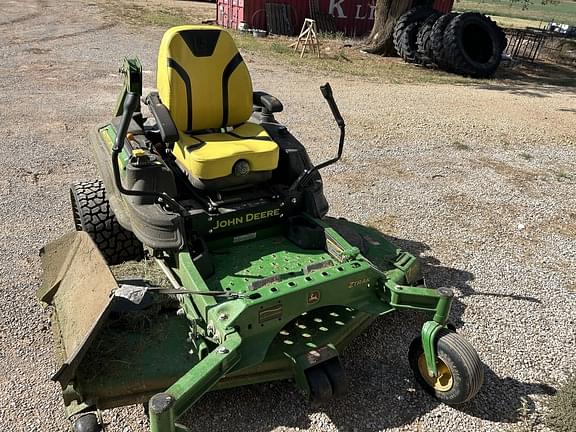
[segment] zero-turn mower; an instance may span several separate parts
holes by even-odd
[[[229,33],[212,26],[179,26],[166,31],[161,43],[157,68],[157,90],[142,98],[151,115],[147,118],[141,108],[142,78],[140,61],[126,58],[122,66],[125,82],[112,120],[95,128],[89,136],[102,180],[75,183],[70,189],[75,231],[45,246],[41,252],[45,277],[38,298],[52,306],[52,327],[61,366],[52,379],[61,383],[66,410],[76,432],[96,432],[103,428],[99,410],[145,402],[152,432],[170,432],[187,430],[176,421],[207,391],[291,378],[311,401],[322,402],[346,392],[346,376],[339,357],[344,347],[378,317],[401,308],[428,312],[431,318],[409,348],[408,359],[419,383],[430,393],[447,404],[461,404],[474,397],[483,382],[482,365],[474,349],[447,325],[452,299],[451,289],[425,287],[416,257],[391,245],[378,231],[342,219],[326,218],[328,209],[319,170],[340,160],[344,144],[345,126],[328,83],[320,88],[341,130],[337,156],[314,166],[301,143],[273,116],[284,109],[278,98],[253,90],[248,70]]]

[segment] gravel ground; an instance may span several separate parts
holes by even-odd
[[[322,408],[311,408],[288,383],[273,383],[208,394],[184,421],[196,430],[233,431],[366,431],[389,430],[463,431],[482,430],[546,430],[541,423],[547,398],[575,365],[576,180],[576,89],[491,83],[484,86],[386,85],[341,77],[329,77],[349,129],[344,161],[323,173],[332,214],[374,225],[429,264],[425,273],[431,285],[455,287],[457,295],[452,317],[460,332],[476,347],[485,364],[486,383],[476,400],[458,409],[438,404],[413,385],[406,359],[407,343],[417,334],[424,317],[404,312],[384,317],[351,345],[343,357],[351,382],[349,395]],[[138,54],[144,62],[146,85],[152,86],[154,58],[162,30],[112,25],[95,4],[85,0],[32,0],[27,2],[0,0],[0,86],[3,102],[0,111],[0,134],[3,138],[0,185],[0,430],[49,432],[66,429],[59,388],[48,380],[54,370],[48,316],[34,298],[41,274],[37,250],[73,228],[66,189],[71,181],[95,178],[96,171],[85,139],[89,126],[110,116],[120,82],[116,70],[123,55]],[[306,72],[288,71],[268,60],[247,56],[256,86],[279,96],[287,110],[279,116],[306,144],[316,161],[336,148],[337,131],[317,87],[329,78]],[[147,424],[140,406],[106,412],[110,431],[144,430]]]

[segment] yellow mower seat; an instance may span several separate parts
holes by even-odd
[[[221,29],[213,26],[202,26],[188,25],[171,28],[163,36],[158,57],[157,86],[161,102],[167,107],[178,130],[180,138],[175,144],[173,152],[179,164],[193,179],[212,180],[232,176],[244,176],[246,180],[236,179],[234,185],[259,181],[266,177],[251,174],[270,173],[278,166],[279,148],[261,126],[247,122],[253,111],[253,92],[251,79],[247,68],[231,36]],[[238,172],[233,167],[241,160],[244,168]]]
[[[180,140],[174,150],[174,155],[183,167],[199,179],[208,180],[225,177],[231,174],[236,163],[240,160],[246,160],[250,166],[250,171],[271,171],[277,167],[278,161],[278,145],[272,140],[261,126],[251,123],[245,123],[227,133],[213,133],[187,136],[181,135]]]

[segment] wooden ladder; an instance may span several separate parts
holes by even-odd
[[[294,52],[297,52],[301,45],[301,50],[300,57],[302,58],[307,48],[310,47],[312,53],[317,53],[317,57],[320,58],[320,45],[319,40],[317,36],[318,32],[315,20],[309,18],[305,18],[300,34],[297,41],[289,46],[294,46]]]

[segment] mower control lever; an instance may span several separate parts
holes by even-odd
[[[344,121],[341,115],[338,107],[334,99],[331,87],[328,82],[320,87],[322,93],[328,104],[337,123],[340,128],[344,127],[345,125]]]
[[[322,169],[339,161],[343,152],[345,136],[345,123],[343,118],[334,99],[331,87],[329,83],[321,86],[320,89],[330,108],[340,130],[339,146],[337,156],[315,166],[309,170],[305,170],[293,183],[290,188],[290,192],[297,189],[301,186],[307,184],[315,173]]]

